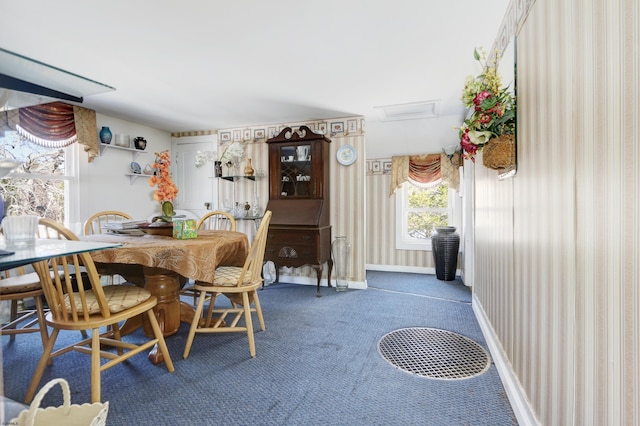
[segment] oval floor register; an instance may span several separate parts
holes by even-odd
[[[478,344],[472,340],[458,334],[440,329],[426,328],[405,328],[390,332],[381,338],[378,344],[378,351],[385,360],[396,367],[407,372],[424,377],[447,380],[468,378],[476,376],[487,370],[490,364],[489,354]]]

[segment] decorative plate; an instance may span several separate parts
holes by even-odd
[[[135,162],[131,162],[130,167],[132,173],[136,174],[140,174],[142,173],[142,169],[139,163]]]
[[[340,147],[337,151],[336,156],[339,163],[346,166],[353,164],[356,161],[357,155],[355,148],[352,146],[347,144]]]

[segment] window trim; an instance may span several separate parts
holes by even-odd
[[[424,241],[414,239],[404,238],[408,224],[406,220],[408,211],[407,205],[408,201],[408,190],[412,183],[408,182],[404,182],[396,192],[395,200],[396,210],[396,235],[395,248],[398,250],[432,251],[431,238]],[[455,226],[457,230],[461,230],[462,203],[460,194],[449,187],[448,198],[448,206],[447,210],[448,218],[448,225]],[[414,185],[419,187],[422,185]]]
[[[11,177],[25,179],[58,180],[66,181],[64,196],[64,213],[65,221],[64,225],[68,227],[73,223],[78,222],[80,207],[79,199],[80,197],[80,188],[78,176],[79,172],[79,163],[80,153],[83,147],[80,143],[74,143],[62,148],[64,152],[65,170],[63,175],[53,175],[34,173],[23,173],[15,171],[11,174]],[[48,148],[52,150],[61,148]]]

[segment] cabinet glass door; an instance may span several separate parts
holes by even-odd
[[[280,146],[280,195],[290,197],[309,197],[311,193],[310,189],[312,173],[311,160],[311,144],[303,144],[299,145]]]

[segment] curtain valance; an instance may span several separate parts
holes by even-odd
[[[408,156],[393,156],[390,189],[390,197],[405,182],[410,179],[421,184],[435,184],[441,179],[445,181],[452,189],[458,190],[459,180],[457,169],[460,163],[460,154],[457,150],[451,157],[444,153],[440,154],[431,154]]]
[[[20,135],[34,143],[51,148],[61,148],[76,142],[82,144],[89,157],[89,163],[99,154],[97,128],[95,111],[80,107],[70,105],[60,102],[49,103],[2,112],[0,116],[0,135],[6,130],[16,130]]]
[[[424,184],[436,182],[441,178],[440,161],[440,154],[425,154],[427,155],[404,156],[392,156],[392,175],[390,189],[390,195],[393,195],[400,186],[410,178],[415,181]]]

